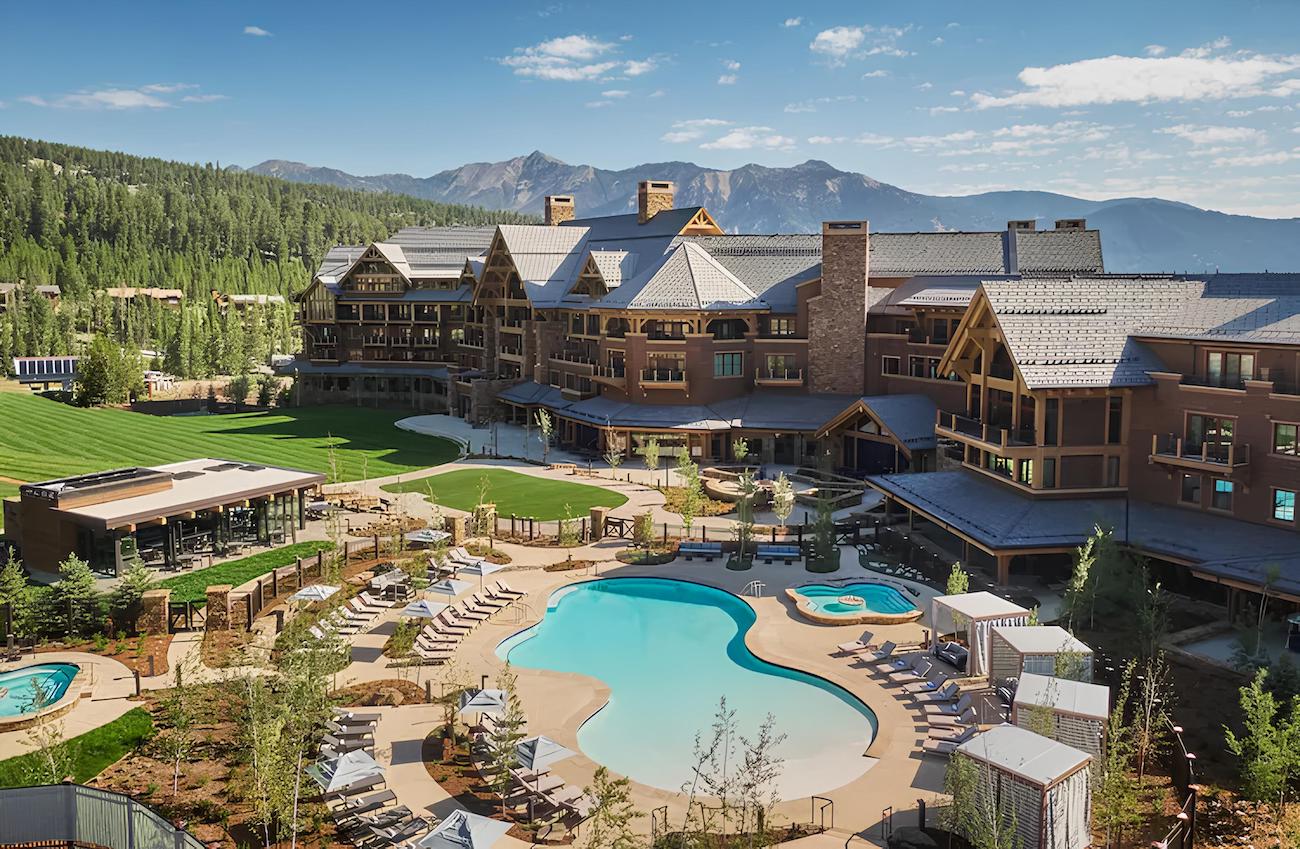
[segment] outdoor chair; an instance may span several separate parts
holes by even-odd
[[[353,818],[357,816],[378,810],[392,802],[396,801],[396,794],[391,790],[384,790],[367,796],[357,797],[342,805],[333,809],[336,821]]]
[[[945,715],[958,716],[964,713],[968,708],[972,707],[972,700],[970,694],[964,694],[956,702],[944,704],[930,704],[923,706],[927,715]]]
[[[914,659],[910,668],[888,674],[888,679],[891,683],[902,684],[927,679],[933,668],[933,663],[922,655]]]
[[[480,622],[486,620],[490,615],[489,613],[472,609],[466,602],[463,601],[454,607],[449,608],[449,612],[461,619]]]
[[[485,593],[473,593],[470,598],[472,602],[483,608],[498,610],[503,609],[511,603],[503,600],[488,598]]]
[[[949,730],[977,724],[977,716],[973,707],[956,716],[939,715],[927,716],[928,723],[932,731],[943,729]]]
[[[929,679],[908,684],[903,687],[903,693],[910,695],[915,695],[939,692],[951,682],[951,677],[945,675],[935,679]]]
[[[975,736],[979,730],[976,725],[968,725],[963,727],[944,730],[932,729],[929,735],[929,740],[948,741],[959,744],[965,742]]]
[[[921,704],[940,704],[953,701],[959,698],[960,688],[956,682],[950,681],[933,692],[922,692],[913,694],[914,700]]]
[[[473,556],[462,546],[458,546],[449,550],[448,557],[454,562],[464,566],[477,565],[481,563],[486,562],[486,558]]]
[[[874,635],[871,631],[864,631],[862,635],[856,640],[839,644],[836,647],[837,653],[843,656],[851,656],[859,654],[863,652],[875,650],[877,646],[871,642]]]
[[[939,740],[926,740],[922,746],[923,754],[930,754],[939,756],[948,757],[961,745],[967,741]]]
[[[503,581],[498,581],[494,586],[490,587],[486,590],[489,596],[504,601],[515,601],[526,597],[527,593],[509,589],[506,586]]]
[[[525,597],[528,593],[517,590],[512,587],[504,580],[497,580],[495,587],[496,591],[500,594],[507,597],[512,596],[519,598]]]
[[[944,642],[935,647],[934,652],[935,656],[951,665],[959,671],[966,671],[969,653],[964,646],[954,642]]]

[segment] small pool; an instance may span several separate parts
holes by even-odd
[[[0,717],[14,717],[36,712],[53,706],[65,695],[73,679],[79,670],[78,665],[63,663],[50,663],[30,666],[7,672],[0,672]]]
[[[649,578],[615,578],[570,585],[553,593],[542,622],[504,641],[496,651],[515,666],[584,674],[600,680],[611,689],[610,701],[582,724],[577,736],[580,748],[591,759],[648,786],[677,792],[691,777],[695,733],[708,734],[721,696],[735,712],[739,735],[753,738],[767,714],[773,714],[777,732],[788,735],[777,750],[786,762],[778,784],[782,798],[793,799],[831,790],[858,778],[873,763],[862,755],[875,737],[877,719],[870,709],[845,689],[812,675],[765,662],[748,651],[743,638],[757,618],[751,606],[728,592],[684,581]]]
[[[810,584],[788,589],[787,593],[801,614],[810,620],[830,624],[884,624],[913,621],[921,616],[922,611],[895,587],[875,582],[856,582],[838,585]]]

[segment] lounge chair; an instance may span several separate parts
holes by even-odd
[[[498,580],[495,586],[495,590],[497,594],[506,597],[522,598],[528,594],[525,592],[519,591],[510,586],[505,580]]]
[[[928,723],[931,729],[948,729],[964,727],[970,725],[978,724],[976,714],[973,708],[969,708],[960,715],[933,715],[927,716]]]
[[[926,740],[922,745],[923,754],[932,754],[947,757],[961,745],[966,741],[959,742],[951,740]]]
[[[416,645],[412,650],[414,654],[423,660],[437,663],[441,663],[445,662],[454,656],[454,648],[430,649]]]
[[[873,636],[872,631],[865,631],[857,640],[838,644],[836,648],[838,654],[845,656],[850,656],[859,654],[868,651],[873,651],[878,647],[871,643]]]
[[[936,729],[931,731],[929,735],[929,740],[944,741],[948,741],[959,745],[974,737],[980,731],[977,725],[969,725],[958,729],[958,728],[942,730]]]
[[[919,655],[912,660],[911,667],[891,673],[887,677],[891,683],[904,684],[921,680],[925,680],[933,669],[933,664],[925,655]]]
[[[499,585],[495,585],[487,588],[484,592],[487,597],[494,600],[509,604],[524,598],[526,594],[520,593],[510,593],[502,591]]]
[[[371,827],[369,830],[381,845],[398,846],[413,838],[420,836],[432,827],[430,822],[423,818],[414,818],[400,827],[380,828]]]
[[[456,633],[442,631],[431,626],[427,626],[421,630],[416,639],[416,643],[442,644],[447,643],[459,643],[464,635]]]
[[[459,619],[450,608],[442,611],[432,621],[432,627],[442,631],[465,635],[472,631],[478,623]]]
[[[351,724],[359,724],[368,723],[374,726],[383,718],[383,714],[374,712],[368,713],[359,713],[352,709],[348,708],[334,708],[334,720]]]
[[[396,794],[391,790],[385,790],[362,797],[357,797],[333,810],[336,820],[358,816],[378,810],[396,800]]]
[[[474,593],[470,596],[470,600],[482,608],[490,608],[498,610],[505,608],[510,602],[502,600],[488,598],[484,593]]]
[[[865,664],[866,668],[874,674],[888,674],[913,668],[915,663],[925,655],[912,655],[905,656],[893,655],[882,660]]]
[[[336,752],[340,753],[358,750],[364,750],[372,753],[374,749],[374,741],[373,736],[362,736],[342,737],[326,733],[322,738],[322,746],[329,746]]]
[[[964,694],[956,702],[941,704],[929,704],[925,705],[924,709],[927,715],[940,715],[959,716],[972,706],[972,700],[970,694]]]
[[[360,600],[362,604],[369,608],[380,610],[394,607],[396,602],[374,597],[367,591],[363,591],[353,598]]]
[[[450,612],[459,619],[479,622],[484,621],[490,617],[491,613],[472,609],[466,602],[462,602],[457,605],[444,612]]]
[[[454,563],[464,566],[477,565],[486,562],[486,558],[474,556],[467,552],[463,546],[458,546],[449,550],[448,555],[449,559]]]
[[[938,678],[921,681],[905,685],[902,689],[904,693],[915,696],[916,695],[939,692],[951,682],[950,676],[942,676]]]
[[[476,596],[473,596],[460,602],[460,607],[474,614],[483,616],[489,618],[500,610],[500,607],[489,607],[479,604]]]
[[[334,801],[346,802],[350,798],[358,796],[368,790],[386,785],[386,777],[382,774],[374,774],[325,795],[324,800],[328,803]]]
[[[921,704],[939,704],[954,701],[960,697],[960,687],[955,681],[948,681],[942,686],[931,692],[921,692],[912,694],[915,701]]]

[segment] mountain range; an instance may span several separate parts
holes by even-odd
[[[839,170],[824,161],[812,160],[786,168],[751,164],[730,170],[711,169],[687,162],[649,163],[621,170],[568,164],[538,151],[501,162],[468,164],[423,178],[398,173],[359,177],[339,170],[283,160],[267,160],[248,170],[293,181],[404,194],[435,201],[541,214],[545,194],[573,194],[579,217],[634,212],[637,182],[645,178],[675,182],[677,206],[705,206],[724,230],[737,233],[819,232],[822,220],[867,219],[875,231],[998,230],[1012,219],[1038,219],[1042,228],[1059,218],[1086,218],[1089,227],[1101,229],[1106,269],[1113,272],[1300,271],[1300,219],[1269,219],[1227,214],[1157,198],[1129,197],[1095,201],[1042,191],[1001,191],[962,196],[934,196],[911,192],[858,173]]]

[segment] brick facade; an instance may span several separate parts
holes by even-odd
[[[860,394],[865,390],[865,336],[867,321],[867,285],[869,262],[869,237],[868,222],[827,222],[823,224],[821,293],[809,302],[809,345],[810,389],[814,392]]]

